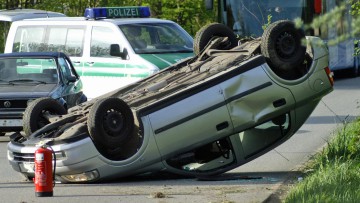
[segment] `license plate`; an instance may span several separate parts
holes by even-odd
[[[0,126],[5,127],[16,127],[23,126],[23,122],[22,119],[11,119],[3,120],[5,119],[0,119]]]
[[[34,172],[34,166],[35,168],[34,163],[30,162],[24,162],[19,164],[21,171],[22,172],[27,172],[29,173]]]

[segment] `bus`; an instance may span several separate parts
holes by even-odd
[[[241,37],[249,36],[256,37],[260,37],[265,27],[270,23],[279,20],[290,20],[301,19],[304,25],[309,25],[317,17],[332,12],[337,8],[342,8],[340,15],[340,20],[337,21],[335,26],[330,24],[322,24],[319,28],[306,30],[306,35],[316,36],[320,37],[328,44],[329,54],[329,65],[332,71],[347,70],[354,77],[359,76],[359,67],[360,57],[356,54],[357,45],[353,42],[357,41],[357,37],[349,37],[337,43],[330,43],[334,40],[353,32],[352,24],[353,18],[351,14],[351,4],[344,4],[344,0],[255,0],[205,0],[205,5],[208,10],[213,9],[215,2],[216,6],[218,22],[222,23],[232,28],[237,35]]]

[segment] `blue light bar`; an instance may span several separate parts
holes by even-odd
[[[150,8],[148,7],[104,7],[100,8],[86,8],[85,12],[84,17],[89,19],[110,18],[143,18],[150,17]]]

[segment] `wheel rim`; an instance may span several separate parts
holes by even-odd
[[[121,113],[113,109],[110,109],[104,116],[104,120],[103,125],[104,123],[104,129],[107,133],[108,135],[112,136],[116,136],[123,128],[124,119]]]
[[[290,33],[286,32],[279,36],[276,43],[276,48],[277,52],[281,57],[286,58],[290,58],[293,54],[295,52],[296,46],[296,42],[294,37]]]

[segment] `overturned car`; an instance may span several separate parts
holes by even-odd
[[[13,168],[30,179],[34,176],[34,153],[38,146],[44,144],[52,148],[55,155],[56,167],[55,178],[62,182],[92,182],[163,170],[177,174],[196,177],[206,177],[223,173],[242,165],[262,155],[290,138],[305,122],[323,96],[332,91],[333,80],[328,65],[328,51],[320,39],[315,37],[307,37],[289,21],[278,21],[268,27],[261,38],[248,40],[238,44],[234,34],[221,24],[211,24],[201,29],[197,34],[194,41],[195,57],[187,59],[145,79],[69,109],[66,115],[57,115],[44,108],[41,114],[33,115],[32,121],[47,119],[50,123],[28,135],[14,134],[8,145],[8,159]]]

